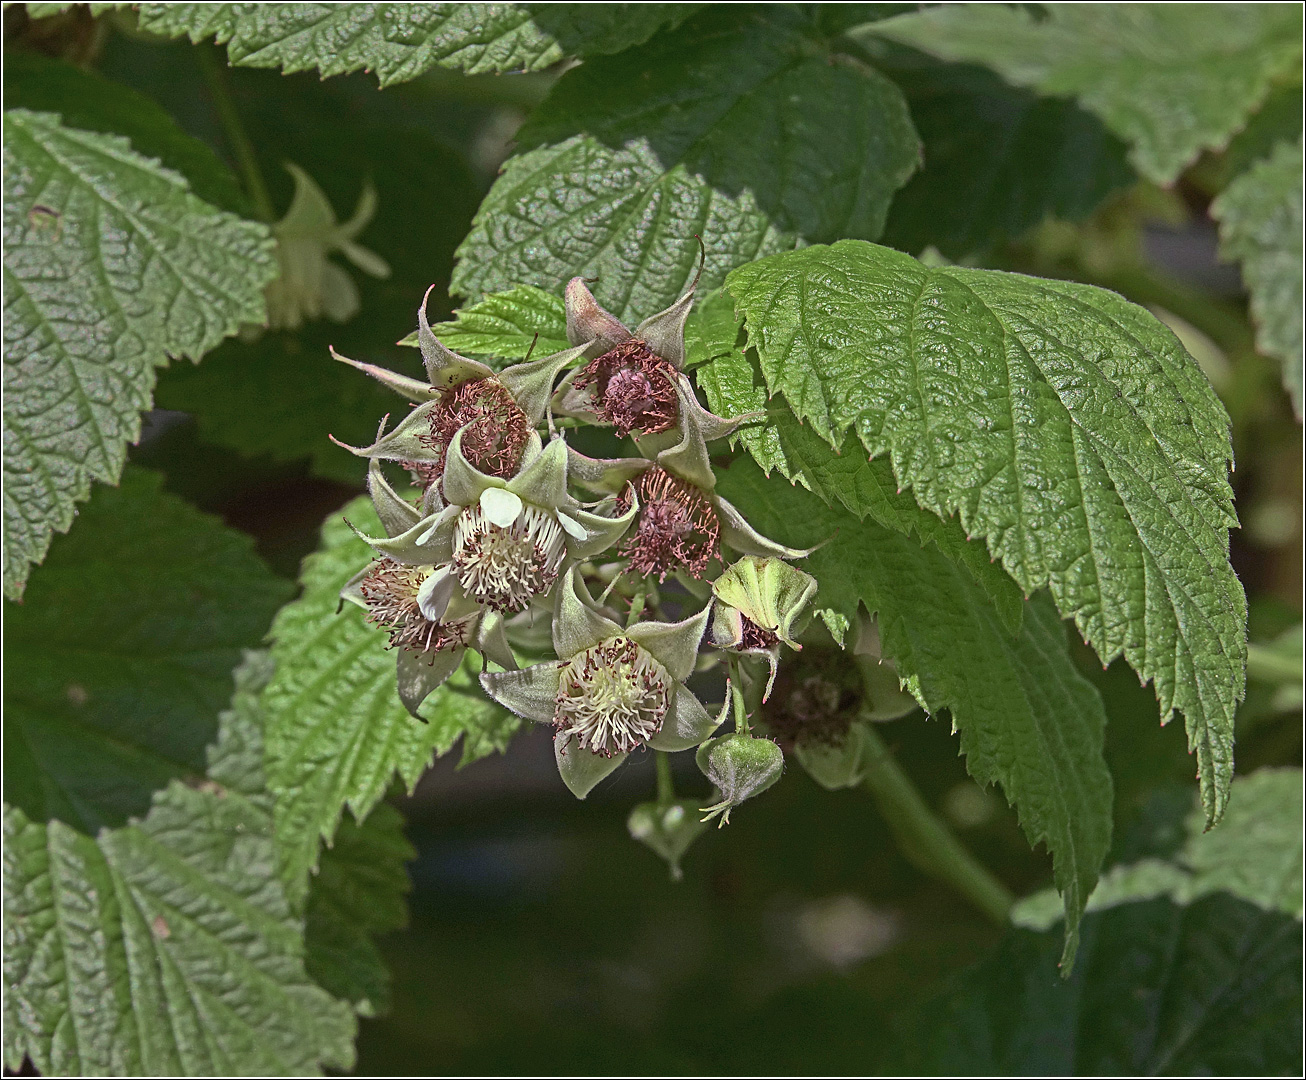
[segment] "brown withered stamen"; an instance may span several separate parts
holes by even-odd
[[[417,602],[418,591],[428,575],[429,569],[402,565],[388,559],[380,559],[374,565],[371,572],[359,585],[359,591],[368,605],[367,620],[386,630],[389,636],[389,647],[404,648],[420,652],[437,652],[469,644],[471,617],[449,623],[435,622],[423,617]]]
[[[443,475],[445,452],[458,430],[470,424],[463,434],[461,449],[468,462],[487,475],[506,478],[512,476],[518,469],[531,429],[529,418],[504,387],[496,380],[485,378],[467,381],[442,392],[439,407],[430,414],[430,433],[420,437],[420,441],[438,451],[439,459],[422,470],[427,485]]]
[[[593,408],[602,421],[612,424],[617,435],[624,438],[633,431],[645,435],[663,432],[675,426],[678,418],[678,401],[675,384],[676,369],[673,364],[653,353],[643,341],[629,339],[593,360],[578,372],[574,382],[575,389],[584,389],[593,385]]]
[[[742,650],[768,650],[777,644],[779,639],[776,633],[757,624],[741,612],[742,632],[741,638],[738,648]]]
[[[844,702],[845,695],[835,683],[820,675],[810,675],[800,681],[783,697],[778,706],[768,710],[766,720],[768,729],[783,745],[808,744],[822,744],[830,746],[841,746],[847,737],[854,713]]]
[[[718,555],[720,524],[706,495],[695,486],[674,476],[658,465],[643,473],[635,483],[641,504],[635,534],[621,547],[621,554],[629,558],[632,569],[642,575],[657,574],[660,582],[675,568],[682,567],[694,577],[701,578],[711,560]]]

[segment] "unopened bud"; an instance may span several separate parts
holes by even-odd
[[[705,809],[705,821],[721,814],[720,825],[727,824],[733,807],[769,788],[780,778],[784,764],[784,755],[778,744],[771,740],[737,732],[704,742],[697,751],[696,761],[700,770],[716,787],[722,796],[721,801]]]
[[[667,862],[673,880],[681,880],[680,860],[696,838],[706,829],[706,823],[698,817],[696,800],[680,800],[666,804],[648,802],[637,805],[630,813],[627,824],[630,835],[654,851]]]

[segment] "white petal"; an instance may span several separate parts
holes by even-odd
[[[506,489],[490,487],[482,492],[479,500],[481,509],[487,519],[495,525],[506,528],[515,522],[523,510],[523,504],[520,497]]]
[[[575,539],[582,542],[586,541],[589,535],[585,527],[578,522],[561,511],[557,511],[556,516],[559,523],[566,532]]]

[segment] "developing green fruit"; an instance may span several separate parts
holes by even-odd
[[[720,813],[720,826],[727,824],[733,807],[769,788],[780,778],[784,764],[784,755],[778,744],[771,740],[737,732],[704,742],[697,752],[696,761],[700,769],[722,794],[722,801],[703,809],[706,814],[704,823]]]

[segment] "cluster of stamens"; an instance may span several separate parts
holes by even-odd
[[[503,386],[495,380],[486,378],[468,381],[443,391],[439,406],[430,415],[430,432],[419,440],[439,452],[438,461],[425,464],[421,471],[428,483],[442,476],[446,451],[455,434],[464,427],[461,449],[468,462],[484,474],[506,478],[514,474],[519,466],[532,426],[526,414]]]
[[[707,497],[694,485],[676,477],[659,465],[643,473],[635,483],[641,506],[635,533],[621,548],[621,554],[629,558],[632,570],[642,575],[657,574],[661,582],[669,572],[681,567],[694,577],[701,578],[712,559],[718,555],[720,524]]]
[[[645,435],[660,433],[675,426],[678,416],[678,400],[675,385],[676,368],[669,361],[654,354],[643,341],[631,340],[622,343],[593,360],[578,372],[573,384],[578,390],[593,386],[593,409],[603,422],[612,424],[618,436],[624,438],[633,431]]]
[[[842,745],[847,737],[854,714],[855,698],[830,679],[820,674],[812,674],[803,678],[786,693],[778,695],[781,704],[768,712],[767,724],[772,734],[784,745],[807,744]]]
[[[768,650],[777,644],[779,639],[776,633],[761,626],[741,613],[742,633],[738,648],[742,650]]]
[[[500,612],[522,611],[534,597],[547,592],[556,578],[565,547],[565,537],[557,521],[536,507],[526,504],[512,524],[505,527],[491,523],[479,506],[468,507],[458,518],[454,531],[454,554],[451,566],[468,596],[487,607]]]
[[[635,749],[658,732],[669,708],[671,679],[660,663],[636,643],[625,637],[614,637],[577,655],[561,671],[554,721],[562,736],[575,735],[580,746],[592,753],[609,757]]]
[[[468,644],[471,618],[465,618],[446,623],[429,620],[422,613],[418,604],[418,592],[430,573],[430,568],[403,565],[388,559],[380,559],[359,585],[359,590],[368,606],[367,620],[387,630],[390,647],[433,653]]]

